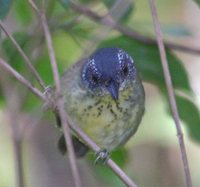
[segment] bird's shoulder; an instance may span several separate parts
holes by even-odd
[[[84,62],[85,64],[86,59],[82,59],[80,60],[74,64],[69,68],[65,71],[61,77],[61,92],[64,94],[70,94],[72,92],[77,91],[83,88],[80,87],[81,81],[81,72]]]
[[[80,77],[81,70],[84,63],[86,59],[81,59],[83,60],[80,60],[74,64],[66,70],[64,72],[62,76],[61,77],[61,84],[68,84],[69,81],[70,83],[70,81],[78,76]]]

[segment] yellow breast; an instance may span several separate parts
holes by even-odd
[[[130,84],[129,86],[119,93],[119,98],[117,102],[108,94],[101,96],[96,96],[84,91],[77,87],[68,94],[65,99],[66,101],[66,108],[71,117],[72,121],[82,128],[85,133],[103,149],[106,149],[110,151],[116,148],[120,145],[126,142],[129,138],[136,131],[139,124],[144,111],[144,95],[142,90],[138,91],[138,87],[135,87],[134,84]]]

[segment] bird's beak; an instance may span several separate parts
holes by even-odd
[[[114,82],[111,82],[107,87],[107,89],[110,93],[113,99],[116,101],[118,100],[119,89],[119,85]]]

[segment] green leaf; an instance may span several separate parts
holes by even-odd
[[[79,39],[87,39],[91,38],[91,34],[94,29],[95,31],[94,26],[88,24],[87,26],[85,23],[80,23],[75,25],[74,25],[69,32],[71,34],[75,37],[77,37]]]
[[[4,19],[8,13],[12,3],[12,0],[0,0],[0,19]]]
[[[178,107],[179,113],[181,119],[185,124],[188,130],[190,136],[195,140],[199,142],[200,142],[200,113],[198,109],[193,102],[189,100],[186,98],[176,95],[176,99]]]
[[[126,149],[122,148],[120,149],[119,149],[111,153],[111,158],[121,167],[123,167],[125,164],[127,160],[127,153]]]
[[[88,158],[90,162],[89,163],[91,164],[91,168],[95,170],[94,174],[95,173],[99,179],[105,181],[107,185],[111,186],[120,187],[124,187],[124,185],[118,177],[113,172],[110,168],[107,167],[102,164],[97,164],[94,168],[94,161],[95,159],[93,154],[88,154],[87,157]],[[127,153],[126,149],[122,148],[119,149],[111,153],[111,158],[116,162],[119,167],[123,168],[123,166],[125,166],[127,159]]]
[[[24,99],[23,103],[24,101],[22,108],[25,112],[36,110],[38,110],[38,107],[42,106],[41,105],[41,100],[30,92],[28,91],[27,90],[27,95],[24,96]]]
[[[42,79],[46,84],[48,87],[48,85],[53,86],[54,84],[54,82],[52,70],[50,62],[49,55],[47,51],[45,51],[44,50],[43,55],[42,55],[37,59],[35,63],[35,67]],[[56,65],[58,65],[58,69],[60,74],[64,72],[64,70],[65,70],[63,66],[65,66],[65,64],[61,63],[61,62],[58,58],[57,60],[58,64]]]
[[[53,45],[56,55],[57,59],[58,59],[64,63],[66,67],[73,63],[76,62],[81,54],[81,48],[80,46],[68,33],[64,32],[55,32],[53,36]]]
[[[19,21],[20,20],[23,24],[27,24],[31,21],[32,17],[32,11],[31,7],[28,2],[29,1],[21,0],[15,0],[14,3],[15,7],[16,15]]]
[[[42,79],[46,84],[51,85],[53,84],[53,78],[50,62],[50,61],[47,51],[46,53],[38,58],[35,63],[37,65],[35,65],[38,72]]]
[[[95,170],[95,174],[96,174],[98,179],[103,182],[106,182],[107,187],[108,186],[123,187],[124,187],[124,184],[123,183],[116,175],[111,169],[103,165],[97,164],[94,168],[94,166],[91,167]]]
[[[144,43],[135,40],[128,37],[123,36],[119,36],[119,37],[112,38],[107,40],[100,45],[102,47],[106,47],[110,46],[119,47],[123,49],[129,53],[133,58],[138,70],[141,74],[143,80],[157,85],[161,90],[165,88],[165,84],[162,67],[159,54],[158,49],[156,45],[148,45]],[[191,90],[187,74],[184,67],[181,63],[179,59],[174,56],[168,49],[167,52],[167,56],[169,63],[169,67],[172,78],[174,88],[184,91],[192,92],[191,91]]]

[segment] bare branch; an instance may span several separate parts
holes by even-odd
[[[63,127],[65,139],[67,145],[69,157],[70,164],[72,171],[73,176],[74,178],[74,182],[76,187],[81,187],[81,183],[77,165],[75,155],[71,137],[70,130],[69,126],[67,122],[67,118],[65,114],[64,108],[64,104],[63,99],[64,98],[60,97],[60,91],[61,91],[59,74],[56,60],[55,55],[54,49],[53,48],[52,41],[46,18],[44,12],[39,10],[32,0],[28,0],[31,5],[36,11],[41,20],[47,44],[48,50],[49,55],[52,68],[53,75],[55,83],[56,91],[56,102],[61,119],[61,120]]]
[[[77,165],[75,155],[73,146],[71,138],[70,130],[64,110],[64,103],[63,98],[60,97],[60,89],[61,91],[60,84],[60,80],[58,72],[57,61],[56,63],[55,54],[52,45],[52,41],[48,27],[46,20],[45,14],[41,14],[41,17],[44,31],[47,43],[50,60],[54,77],[54,79],[56,87],[57,102],[57,106],[59,110],[59,115],[60,113],[61,120],[63,127],[65,138],[66,143],[67,145],[70,163],[71,163],[71,167],[74,179],[75,186],[77,187],[81,187],[81,183]]]
[[[148,44],[156,44],[156,40],[141,34],[127,27],[121,25],[114,20],[110,17],[106,16],[101,16],[94,12],[88,8],[82,5],[70,1],[70,6],[76,11],[90,18],[95,21],[112,28],[120,32],[129,37],[145,43]],[[164,42],[165,46],[170,49],[177,50],[190,53],[199,55],[200,53],[200,49],[186,46],[179,44],[166,41]]]
[[[187,186],[188,187],[192,187],[192,182],[189,167],[186,150],[184,140],[180,122],[179,114],[177,108],[176,101],[174,93],[173,87],[169,70],[168,63],[166,56],[166,53],[162,37],[162,34],[158,17],[156,8],[155,1],[153,0],[149,0],[149,2],[151,10],[154,26],[155,31],[157,39],[157,42],[159,49],[162,65],[165,79],[165,82],[167,87],[169,102],[173,118],[176,126],[178,139],[179,140],[180,148],[181,155],[184,169],[185,174],[185,178]]]
[[[53,75],[56,88],[57,93],[59,96],[61,88],[60,87],[60,80],[59,75],[58,68],[55,55],[52,43],[52,41],[49,29],[47,23],[46,17],[44,13],[42,11],[40,14],[40,19],[41,17],[42,24],[44,31],[45,36],[47,44],[48,50],[49,55],[52,68]]]
[[[28,67],[30,71],[35,77],[36,79],[39,83],[41,87],[45,90],[45,84],[34,67],[31,62],[27,55],[24,53],[23,49],[22,49],[14,38],[8,31],[2,22],[0,20],[0,26],[2,30],[3,30],[6,35],[11,41],[18,51],[23,58]]]
[[[17,80],[23,84],[31,91],[37,96],[41,98],[44,102],[45,101],[45,97],[44,97],[43,93],[42,93],[35,87],[29,82],[21,75],[15,70],[7,63],[1,58],[0,59],[0,65],[7,71],[14,76]]]

